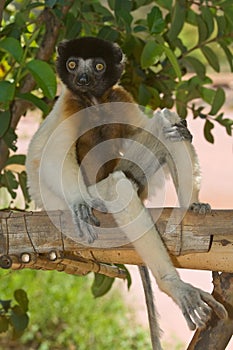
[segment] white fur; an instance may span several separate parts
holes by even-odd
[[[164,134],[162,131],[164,127],[168,127],[180,121],[179,117],[176,113],[172,112],[167,109],[163,109],[163,110],[155,113],[154,118],[157,118],[154,122],[160,130],[160,138],[166,146],[169,152],[169,154],[166,159],[177,193],[179,200],[180,206],[184,208],[189,208],[190,204],[194,203],[199,201],[200,181],[201,183],[200,169],[198,160],[197,155],[194,148],[192,144],[188,141],[173,142],[165,138]]]
[[[38,207],[48,210],[66,210],[71,205],[80,203],[84,200],[90,200],[83,178],[76,161],[75,148],[74,142],[76,138],[76,121],[75,117],[63,120],[61,115],[64,93],[59,98],[50,114],[47,117],[33,137],[29,146],[27,157],[26,166],[28,177],[29,192],[32,198]]]

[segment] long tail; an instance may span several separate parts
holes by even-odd
[[[159,325],[157,319],[157,314],[155,306],[152,287],[148,268],[145,266],[138,266],[141,278],[144,291],[147,308],[147,312],[148,316],[150,331],[152,345],[152,349],[155,350],[162,350],[161,344],[160,341],[160,330]]]

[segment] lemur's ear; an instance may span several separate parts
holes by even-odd
[[[114,56],[116,61],[116,63],[120,63],[124,61],[124,55],[121,49],[118,45],[119,44],[113,43]]]
[[[58,44],[57,51],[60,56],[63,55],[66,49],[67,43],[69,41],[65,40],[63,41]]]

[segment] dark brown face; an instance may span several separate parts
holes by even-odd
[[[106,90],[106,78],[105,80],[106,65],[105,61],[101,58],[90,58],[85,60],[80,57],[71,57],[66,61],[66,66],[68,77],[68,81],[67,86],[74,92],[79,93],[83,93],[90,92],[93,96],[97,92],[101,92],[101,93]],[[100,91],[98,91],[100,86],[101,86]]]
[[[62,42],[58,47],[57,70],[60,77],[64,84],[75,94],[90,94],[95,97],[99,97],[101,96],[120,79],[124,67],[123,60],[123,55],[121,49],[115,44],[101,39],[90,37],[83,37],[85,38],[75,39],[70,41]]]

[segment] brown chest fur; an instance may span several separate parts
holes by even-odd
[[[123,136],[123,126],[119,124],[108,124],[102,126],[96,127],[90,130],[83,135],[77,140],[76,145],[76,152],[77,160],[81,168],[84,175],[85,180],[88,185],[94,183],[98,182],[107,176],[113,171],[117,164],[120,156],[121,144],[121,139]],[[106,143],[105,141],[110,141]],[[100,145],[100,148],[97,146]]]
[[[77,124],[80,129],[85,118],[90,118],[84,123],[88,124],[88,131],[81,135],[76,142],[76,153],[77,161],[81,168],[86,184],[89,185],[97,182],[108,176],[112,172],[118,163],[122,146],[122,139],[127,136],[131,132],[125,124],[115,123],[111,123],[112,112],[110,107],[106,107],[106,111],[105,115],[106,123],[97,127],[92,127],[93,123],[93,120],[102,122],[101,108],[99,113],[97,108],[95,113],[91,112],[89,117],[88,112],[83,120],[81,116]],[[79,97],[67,91],[65,98],[64,111],[64,119],[86,108],[100,104],[111,102],[127,102],[134,103],[133,99],[129,93],[125,91],[122,87],[117,86],[112,88],[98,101],[94,101],[88,95]],[[104,142],[110,140],[112,141],[106,143]],[[98,145],[102,145],[99,149]]]

